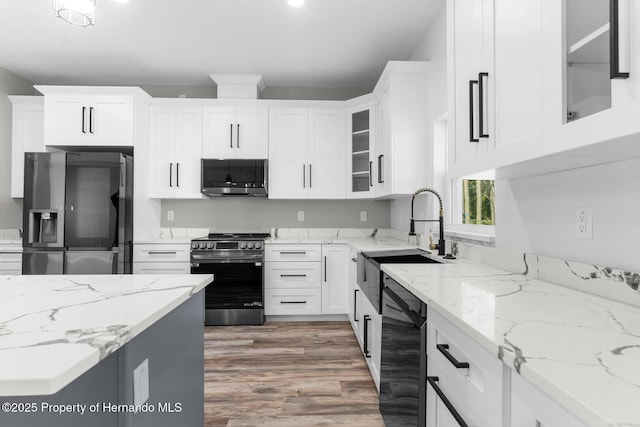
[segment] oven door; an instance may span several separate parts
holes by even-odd
[[[263,257],[259,256],[233,259],[224,258],[218,259],[209,259],[192,255],[191,274],[213,274],[214,281],[205,288],[205,324],[209,325],[254,323],[247,318],[255,319],[263,318],[265,314],[256,314],[255,311],[264,312],[264,280]]]

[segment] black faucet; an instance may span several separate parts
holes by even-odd
[[[438,243],[435,247],[438,251],[439,256],[445,255],[444,225],[444,215],[442,199],[438,192],[430,188],[420,188],[413,193],[411,203],[411,210],[410,229],[409,236],[415,236],[415,222],[439,222],[439,238]],[[435,195],[439,202],[439,220],[424,220],[426,219],[418,220],[414,219],[414,200],[417,195],[424,192],[429,192]]]

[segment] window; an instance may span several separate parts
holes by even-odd
[[[495,181],[490,179],[461,179],[462,191],[461,190],[462,201],[462,215],[461,224],[486,225],[495,225]]]

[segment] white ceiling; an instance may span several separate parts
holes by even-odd
[[[292,8],[283,0],[130,0],[130,4],[121,4],[113,0],[97,0],[96,25],[84,28],[70,25],[55,17],[50,0],[4,0],[0,20],[0,66],[38,84],[115,85],[212,85],[209,74],[262,74],[267,86],[339,88],[353,87],[368,88],[373,87],[387,60],[407,60],[444,4],[444,0],[307,0],[303,8]]]

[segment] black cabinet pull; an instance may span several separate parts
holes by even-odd
[[[359,291],[358,289],[354,289],[354,299],[353,316],[354,322],[359,322],[359,320],[357,314],[357,295]]]
[[[370,187],[373,187],[372,174],[372,166],[373,162],[371,160],[369,163],[369,179]]]
[[[86,113],[86,107],[83,106],[82,109],[82,133],[85,133],[86,135],[85,117]]]
[[[237,124],[237,131],[236,136],[237,144],[237,148],[240,148],[239,144],[240,134],[240,124]]]
[[[168,186],[173,187],[172,182],[172,175],[173,163],[170,163],[170,185]]]
[[[327,258],[325,255],[324,260],[324,282],[327,282]]]
[[[280,251],[278,252],[282,255],[302,255],[306,254],[306,251]]]
[[[478,80],[479,84],[478,88],[479,96],[479,138],[488,138],[490,134],[486,133],[489,130],[484,128],[484,119],[485,109],[484,110],[485,99],[484,94],[485,86],[484,82],[486,78],[488,83],[488,72],[481,72],[478,76]]]
[[[437,344],[436,347],[445,357],[446,359],[458,369],[468,369],[469,367],[469,363],[465,362],[459,362],[454,356],[449,353],[449,345],[447,344]]]
[[[471,80],[469,82],[469,124],[470,138],[470,142],[479,142],[479,139],[474,137],[474,115],[475,109],[474,90],[474,86],[478,85],[479,81]]]
[[[610,0],[610,56],[610,79],[628,79],[631,73],[620,71],[620,56],[619,33],[619,19],[620,15],[619,10],[619,0]]]
[[[312,188],[312,164],[309,164],[309,188]]]
[[[287,301],[281,300],[280,303],[283,304],[306,304],[307,302],[306,300],[300,301]]]
[[[176,187],[179,187],[179,163],[176,163]]]
[[[364,322],[364,354],[366,358],[371,358],[371,354],[368,347],[368,322],[371,321],[371,317],[368,315],[363,316]]]
[[[148,254],[151,255],[176,255],[177,253],[177,251],[149,251]]]
[[[443,392],[439,387],[437,383],[440,379],[437,377],[427,377],[427,382],[431,385],[438,396],[442,401],[449,411],[460,427],[468,427],[468,425],[463,419],[455,408]]]
[[[306,274],[280,274],[280,277],[306,277]]]
[[[233,124],[230,124],[230,148],[233,148]]]
[[[306,164],[303,164],[303,188],[306,188]]]
[[[93,113],[94,109],[95,108],[91,107],[89,109],[89,132],[93,134],[94,133],[93,128]]]

